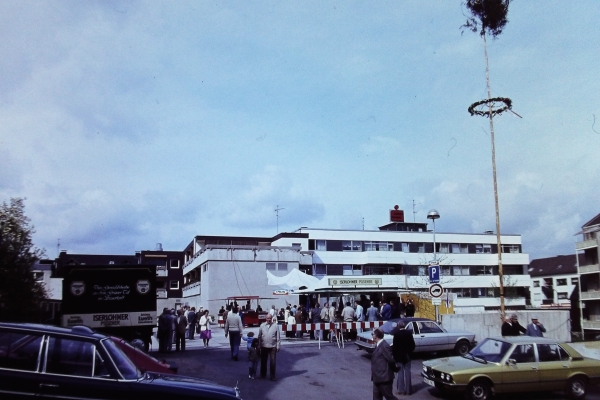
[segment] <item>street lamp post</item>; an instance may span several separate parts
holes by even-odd
[[[433,264],[438,266],[436,267],[439,268],[437,261],[436,241],[435,234],[435,220],[440,218],[440,216],[437,210],[433,209],[432,209],[428,212],[427,217],[427,219],[431,219],[433,223]],[[439,307],[436,303],[435,308],[435,318],[439,323]]]
[[[434,262],[437,262],[436,244],[435,231],[435,220],[440,218],[440,216],[437,210],[433,209],[432,209],[428,212],[427,217],[427,219],[431,219],[433,223],[433,250]]]

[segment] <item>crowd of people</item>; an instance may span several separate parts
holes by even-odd
[[[211,338],[211,324],[216,323],[209,317],[209,311],[202,308],[197,312],[195,307],[190,307],[186,306],[177,310],[174,309],[164,308],[162,313],[158,319],[158,323],[157,338],[159,342],[159,352],[171,352],[175,343],[175,351],[185,351],[186,340],[195,340],[195,335],[199,334],[203,341],[204,347],[208,347],[209,342]]]

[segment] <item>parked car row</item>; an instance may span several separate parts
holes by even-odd
[[[123,343],[92,331],[85,326],[77,326],[70,329],[44,325],[0,323],[0,398],[27,398],[34,396],[41,398],[108,399],[159,398],[172,396],[178,399],[205,399],[222,400],[240,399],[238,387],[231,388],[201,379],[176,375],[166,366],[167,371],[157,372],[141,371],[122,349]],[[156,370],[155,361],[137,357],[138,364]]]

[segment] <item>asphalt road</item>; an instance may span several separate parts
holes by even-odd
[[[248,379],[248,366],[245,342],[242,342],[239,361],[235,362],[230,359],[229,347],[224,338],[217,336],[211,342],[212,346],[206,349],[202,348],[201,340],[188,341],[188,349],[184,352],[163,354],[152,353],[158,357],[177,362],[180,375],[199,377],[211,380],[223,385],[233,387],[238,381],[242,397],[246,400],[262,399],[271,400],[303,400],[312,399],[335,400],[339,399],[354,400],[372,399],[372,385],[370,379],[370,357],[363,351],[357,351],[356,346],[350,343],[343,349],[334,344],[323,343],[320,350],[317,341],[285,341],[277,357],[277,381],[257,379],[253,380]],[[420,376],[423,360],[437,356],[431,353],[415,359],[412,364],[413,396],[401,396],[397,398],[426,399],[448,399],[435,389],[425,384]],[[521,398],[540,400],[565,399],[563,393],[559,392],[517,395]],[[600,387],[596,386],[589,389],[587,399],[600,399]],[[515,399],[514,395],[496,396],[500,400]],[[222,331],[212,332],[222,336]]]

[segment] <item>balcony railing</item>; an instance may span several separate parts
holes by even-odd
[[[576,242],[576,249],[579,250],[585,249],[588,248],[597,247],[598,243],[597,240],[593,239],[591,240],[587,240],[580,242]]]
[[[596,321],[584,320],[583,319],[582,324],[583,329],[600,329],[600,321]]]
[[[195,282],[190,284],[183,287],[182,294],[184,298],[201,294],[201,282]]]
[[[594,290],[596,291],[591,291],[581,292],[581,299],[584,300],[589,300],[596,299],[600,300],[600,290]]]
[[[167,297],[167,291],[166,289],[158,288],[157,291],[157,299],[166,299]]]
[[[591,265],[580,266],[579,269],[579,273],[582,274],[589,273],[600,272],[600,265],[598,264],[593,264]]]
[[[168,275],[168,271],[166,266],[157,266],[156,269],[156,273],[157,277],[167,277]]]

